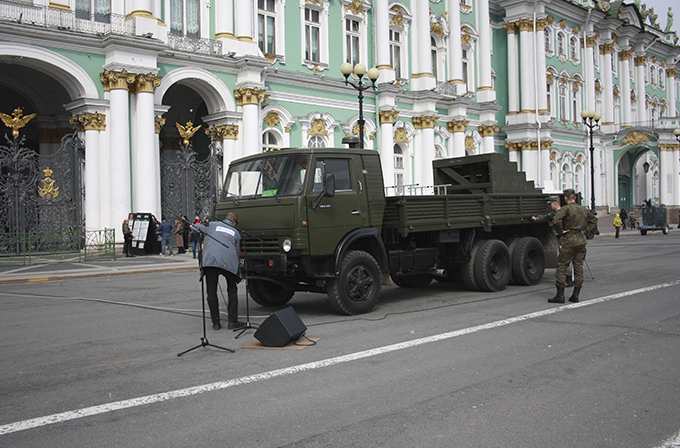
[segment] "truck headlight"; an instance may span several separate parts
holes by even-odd
[[[292,246],[292,242],[290,239],[286,238],[283,242],[282,245],[283,251],[287,253],[288,252],[291,250]]]

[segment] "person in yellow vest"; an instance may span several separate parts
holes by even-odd
[[[613,224],[616,230],[615,238],[619,238],[620,230],[622,225],[622,221],[619,214],[616,214],[616,215],[614,219]]]

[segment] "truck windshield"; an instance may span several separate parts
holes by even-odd
[[[301,194],[306,174],[308,170],[309,157],[305,155],[292,155],[290,156],[282,156],[264,157],[260,159],[231,166],[227,175],[223,191],[223,200],[234,199],[249,199],[263,197],[293,196]]]

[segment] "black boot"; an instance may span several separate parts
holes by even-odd
[[[579,302],[579,295],[582,287],[574,287],[574,289],[572,295],[568,300],[571,302],[575,303]]]
[[[564,291],[565,287],[563,286],[556,286],[557,290],[557,294],[552,298],[547,301],[550,303],[564,303],[565,301]]]
[[[566,284],[565,287],[569,288],[574,286],[573,276],[568,276],[566,280]]]

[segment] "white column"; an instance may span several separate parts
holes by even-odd
[[[136,96],[136,127],[135,168],[133,172],[133,212],[151,212],[161,208],[160,202],[156,203],[157,197],[151,193],[160,189],[160,183],[156,183],[156,179],[160,177],[160,157],[159,152],[155,150],[155,142],[156,138],[155,129],[154,100],[153,85],[149,86],[154,80],[149,78],[143,91],[138,89]],[[150,75],[137,75],[146,77]]]
[[[434,125],[436,119],[431,116],[422,116],[420,117],[413,117],[415,126],[417,130],[416,135],[416,141],[413,149],[414,153],[415,173],[416,178],[414,182],[422,186],[432,186],[434,182],[434,178],[432,168],[432,162],[435,158]]]
[[[448,14],[449,25],[448,52],[448,68],[449,78],[447,82],[455,85],[457,94],[463,94],[467,89],[463,80],[462,53],[462,45],[460,31],[461,26],[460,17],[460,11],[459,0],[447,0],[446,7]]]
[[[416,45],[412,54],[416,55],[413,59],[412,80],[412,90],[427,90],[436,86],[436,81],[432,75],[431,56],[430,43],[429,2],[425,1],[415,2],[414,10],[415,14],[414,20],[415,28],[415,40]]]
[[[602,73],[603,91],[602,96],[603,100],[602,109],[603,113],[602,122],[602,126],[606,127],[614,125],[614,105],[613,86],[612,63],[612,53],[614,50],[614,43],[600,44],[600,51],[603,56],[602,65],[601,69]]]
[[[507,43],[508,81],[508,97],[509,111],[508,115],[515,115],[520,111],[519,94],[519,67],[517,41],[517,23],[505,23],[505,27],[507,31]]]
[[[668,205],[672,196],[672,189],[671,168],[673,164],[669,157],[674,153],[669,150],[670,145],[666,145],[660,144],[658,148],[659,150],[659,200],[661,204]],[[676,171],[675,175],[678,175]]]
[[[449,140],[449,154],[453,157],[463,157],[466,155],[465,140],[465,128],[469,125],[469,121],[465,120],[455,120],[448,123],[448,129],[451,134],[451,138]]]
[[[643,126],[647,122],[646,99],[645,84],[644,77],[646,68],[645,63],[649,57],[645,54],[635,57],[635,79],[637,100],[636,109],[636,120],[638,126]]]
[[[677,116],[676,95],[677,88],[676,81],[676,76],[677,70],[674,68],[669,68],[666,72],[667,79],[666,82],[666,89],[668,93],[668,100],[669,108],[668,106],[667,116],[673,117]]]
[[[215,39],[235,39],[234,32],[234,0],[215,0]]]
[[[533,21],[525,19],[519,22],[520,30],[520,42],[521,50],[520,54],[521,74],[521,113],[533,113],[535,110],[534,93],[535,73],[533,57]]]
[[[243,0],[237,0],[235,3],[235,22],[236,36],[238,40],[246,42],[257,42],[254,40],[253,21],[253,5],[251,1]]]
[[[594,45],[597,38],[595,35],[590,37],[586,37],[585,66],[586,107],[583,109],[590,110],[595,110],[595,79],[594,70],[595,72],[594,63]]]
[[[477,21],[479,33],[479,37],[477,49],[477,59],[479,63],[477,97],[477,102],[488,102],[495,101],[496,95],[492,87],[491,43],[491,31],[489,7],[489,0],[478,0],[476,3]]]
[[[671,154],[671,159],[672,165],[671,172],[673,175],[674,182],[673,183],[673,189],[672,193],[671,204],[666,204],[676,206],[680,205],[680,177],[677,176],[677,173],[680,173],[680,145],[676,144],[675,143],[673,152]]]
[[[376,68],[381,71],[380,82],[388,82],[395,79],[394,69],[390,64],[389,20],[389,4],[388,0],[374,0],[375,28],[375,34],[373,41],[376,46]]]
[[[536,77],[538,96],[537,100],[538,104],[539,114],[546,116],[545,121],[547,121],[549,117],[549,113],[547,101],[547,72],[545,52],[545,27],[548,22],[548,19],[539,19],[537,22],[534,45],[537,56]]]
[[[536,141],[524,141],[519,144],[521,148],[522,166],[522,171],[524,171],[528,180],[538,181],[537,177],[538,169],[538,159],[539,153]]]
[[[619,53],[620,69],[619,78],[621,81],[621,94],[620,92],[622,115],[622,128],[632,126],[633,119],[632,114],[632,104],[630,96],[631,87],[630,80],[630,58],[633,50],[626,50]],[[631,178],[631,184],[633,181],[632,176]]]
[[[128,107],[129,95],[128,90],[118,89],[111,89],[110,94],[111,121],[110,126],[110,157],[109,166],[111,173],[110,198],[111,222],[106,223],[106,227],[115,227],[116,223],[126,218],[131,210],[131,175],[130,148],[129,135],[130,131],[129,122],[129,111]],[[123,241],[122,235],[115,234],[117,242]]]
[[[386,187],[394,185],[395,181],[394,176],[395,172],[394,163],[394,155],[393,122],[397,115],[396,109],[392,109],[391,111],[379,111],[380,129],[380,155],[384,184]]]
[[[265,91],[257,88],[239,88],[235,93],[237,101],[237,106],[242,106],[243,122],[243,129],[241,141],[242,143],[242,156],[252,155],[261,153],[262,149],[261,138],[261,126],[259,113],[260,109],[260,100],[263,96]]]
[[[155,130],[154,135],[153,150],[158,161],[158,169],[154,173],[154,184],[160,186],[154,192],[154,203],[157,204],[156,208],[150,211],[155,217],[161,217],[161,191],[160,184],[161,186],[160,169],[160,131],[165,122],[165,119],[155,116],[154,117],[154,124]],[[164,111],[156,111],[162,114]]]
[[[87,230],[100,230],[104,228],[101,213],[101,190],[100,177],[99,173],[101,168],[99,141],[100,134],[99,130],[86,128],[85,131],[85,199],[85,224]]]

